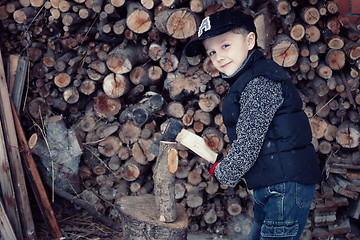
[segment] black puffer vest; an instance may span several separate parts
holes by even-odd
[[[222,107],[223,117],[224,123],[227,128],[227,133],[231,143],[237,138],[236,131],[236,127],[241,107],[239,102],[242,92],[246,86],[254,77],[263,76],[274,81],[281,83],[284,99],[283,105],[277,111],[270,125],[261,150],[257,160],[253,167],[244,175],[249,189],[263,187],[283,182],[293,181],[303,184],[314,184],[321,180],[321,175],[314,147],[311,143],[312,139],[312,135],[307,116],[302,110],[302,101],[295,87],[287,73],[277,64],[271,60],[265,58],[259,50],[255,50],[250,52],[249,56],[234,77],[230,78],[223,78],[230,83],[230,88],[224,99]]]

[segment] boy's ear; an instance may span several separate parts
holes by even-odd
[[[256,43],[256,36],[254,32],[250,32],[247,36],[247,38],[248,50],[252,50],[254,47]]]

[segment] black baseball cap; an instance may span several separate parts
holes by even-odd
[[[240,10],[242,9],[236,9],[232,8],[230,9],[226,9],[212,14],[204,18],[198,30],[198,38],[190,41],[185,47],[185,56],[192,57],[198,55],[206,51],[202,43],[202,40],[220,35],[229,31],[237,27],[240,27],[245,29],[256,34],[256,30],[252,16],[247,15]]]

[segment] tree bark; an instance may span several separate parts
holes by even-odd
[[[177,221],[170,223],[164,223],[158,220],[156,216],[155,197],[152,195],[147,194],[145,195],[135,197],[127,196],[120,198],[116,207],[120,215],[122,222],[122,230],[125,239],[139,240],[142,239],[150,239],[150,238],[162,240],[172,239],[177,240],[185,240],[187,236],[188,218],[182,205],[176,203]]]
[[[155,201],[157,212],[157,219],[162,222],[174,222],[177,217],[175,195],[175,173],[177,169],[178,165],[178,154],[176,149],[174,148],[176,144],[175,142],[166,142],[160,141],[159,155],[155,165],[153,178],[154,180],[154,189]]]

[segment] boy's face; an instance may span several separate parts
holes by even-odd
[[[229,76],[233,75],[242,65],[247,57],[249,51],[253,49],[255,45],[255,34],[252,32],[246,35],[238,33],[233,33],[231,30],[225,33],[212,38],[206,39],[203,42],[204,47],[214,66],[217,70]]]

